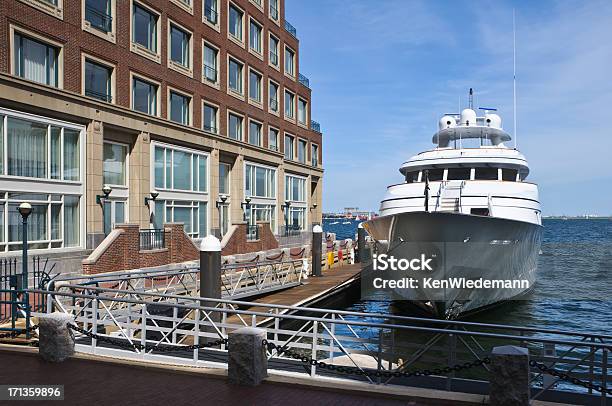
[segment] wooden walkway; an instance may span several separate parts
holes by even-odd
[[[356,264],[350,265],[336,265],[330,270],[324,269],[322,277],[310,277],[301,285],[267,295],[252,301],[254,303],[283,305],[288,306],[302,306],[306,307],[326,297],[333,292],[345,289],[360,279],[361,264]],[[247,310],[262,312],[269,312],[269,307],[265,306],[252,306]],[[237,321],[237,316],[229,316],[227,322],[233,322]],[[262,320],[257,324],[263,324],[269,320]],[[278,312],[282,314],[290,312],[286,310]]]

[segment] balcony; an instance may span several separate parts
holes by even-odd
[[[297,39],[297,32],[295,28],[286,20],[284,26],[285,26],[285,30],[295,38]]]
[[[309,88],[310,88],[309,84],[309,80],[308,77],[304,76],[303,74],[299,73],[298,79],[301,84]]]
[[[140,229],[140,250],[153,250],[166,248],[165,231],[164,229]]]
[[[321,133],[320,123],[317,122],[313,120],[311,120],[311,129],[316,132]]]

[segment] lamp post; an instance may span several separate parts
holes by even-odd
[[[25,280],[26,289],[28,285],[28,265],[27,267],[28,259],[27,249],[28,247],[27,224],[27,220],[32,211],[32,207],[30,203],[24,202],[19,205],[17,209],[22,217],[22,269],[23,277]]]
[[[286,201],[284,205],[285,207],[285,235],[288,236],[289,234],[289,209],[291,205],[291,203],[290,201]]]
[[[250,207],[251,197],[246,195],[245,200],[242,204],[241,202],[241,207],[243,210],[243,221],[247,222],[247,212],[249,211]]]
[[[99,205],[104,203],[104,202],[108,197],[112,191],[112,187],[109,185],[104,185],[102,189],[102,191],[103,195],[96,195],[96,203],[99,204]]]
[[[223,236],[223,207],[225,204],[228,198],[228,196],[224,194],[220,194],[218,199],[216,202],[216,206],[219,212],[219,232],[221,239]]]
[[[149,207],[150,203],[150,201],[155,201],[158,196],[159,196],[159,192],[152,190],[150,193],[150,198],[149,196],[145,196],[144,198],[144,202],[145,206]]]

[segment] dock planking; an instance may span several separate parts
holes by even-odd
[[[359,279],[361,270],[361,264],[349,264],[345,265],[337,265],[330,269],[326,269],[322,270],[323,277],[309,277],[306,282],[301,285],[267,295],[251,301],[254,303],[284,305],[287,306],[307,306],[321,299],[331,292],[342,287],[348,286]],[[259,306],[255,305],[247,309],[253,311],[267,312],[269,308],[265,306]],[[230,316],[228,321],[233,321],[234,316]],[[281,314],[286,313],[287,310],[279,312]],[[263,323],[267,320],[263,320],[259,324]]]

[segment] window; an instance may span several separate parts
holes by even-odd
[[[421,173],[418,171],[409,171],[411,172],[407,172],[405,176],[405,179],[407,183],[414,183],[418,182],[419,173]]]
[[[217,83],[218,77],[218,68],[217,70],[218,62],[218,53],[219,51],[208,44],[205,43],[203,47],[203,76],[206,81],[214,83]]]
[[[191,34],[173,23],[169,24],[170,61],[184,68],[189,68],[191,63],[190,59],[190,48]]]
[[[307,103],[304,99],[298,98],[298,122],[301,124],[306,125],[307,121]]]
[[[311,165],[316,167],[317,165],[318,167],[319,157],[318,145],[314,144],[311,144]]]
[[[208,132],[214,133],[218,133],[218,108],[212,105],[205,102],[203,105],[203,129]]]
[[[63,2],[66,0],[18,0],[29,5],[43,12],[53,16],[59,19],[63,19]],[[0,2],[1,3],[5,2]]]
[[[255,225],[259,222],[268,222],[273,233],[275,232],[276,228],[276,214],[275,216],[276,206],[273,204],[253,204],[253,202],[250,206],[250,210],[246,212],[247,222],[251,225]]]
[[[245,195],[249,196],[274,199],[276,198],[276,170],[272,168],[251,164],[245,164]]]
[[[305,178],[289,175],[285,175],[285,200],[293,202],[306,202],[306,180]]]
[[[279,107],[278,104],[278,95],[279,85],[271,81],[269,83],[269,107],[272,112],[278,112]]]
[[[133,77],[132,82],[132,109],[141,112],[152,115],[158,115],[158,110],[157,106],[158,104],[158,85],[149,82],[140,78]]]
[[[475,179],[478,180],[498,180],[498,168],[482,167],[476,167],[475,170]]]
[[[306,207],[298,207],[292,206],[289,208],[288,219],[288,226],[293,230],[297,230],[304,231],[306,228]]]
[[[470,180],[471,169],[469,168],[449,168],[447,171],[447,180]]]
[[[49,86],[59,87],[59,62],[60,48],[42,42],[18,33],[14,33],[14,47],[15,45],[14,60],[15,74],[19,77]]]
[[[236,39],[241,42],[243,41],[243,18],[244,14],[242,11],[232,4],[229,4],[229,12],[228,19],[229,17],[228,28],[229,34]]]
[[[190,125],[190,109],[191,97],[171,90],[169,92],[169,116],[170,120],[184,125]]]
[[[429,181],[442,181],[443,179],[444,169],[429,169],[427,172]]]
[[[156,209],[154,224],[156,228],[163,228],[163,223],[168,222],[183,223],[185,232],[192,238],[203,238],[208,234],[207,213],[207,201],[191,200],[167,200],[158,198],[155,204]]]
[[[85,63],[84,92],[86,96],[93,97],[106,102],[112,102],[112,80],[111,82],[113,68],[96,62],[86,58]]]
[[[190,14],[193,14],[193,0],[171,0],[171,1]]]
[[[230,180],[229,178],[231,169],[231,165],[227,163],[219,163],[219,193],[221,194],[230,195]]]
[[[269,149],[274,151],[278,151],[278,135],[279,131],[278,130],[273,128],[269,128],[268,141],[268,145]]]
[[[236,115],[232,113],[228,113],[228,137],[237,140],[242,140],[242,117]]]
[[[294,159],[294,137],[291,136],[287,134],[285,134],[284,141],[284,155],[285,159],[292,160]]]
[[[261,124],[254,121],[250,121],[249,124],[249,134],[248,139],[249,143],[254,145],[261,146],[262,143],[261,140],[262,125]]]
[[[261,95],[261,86],[262,76],[254,70],[249,70],[249,98],[257,103],[261,103],[262,98]]]
[[[111,142],[104,142],[103,147],[103,183],[111,185],[126,186],[127,184],[127,178],[126,173],[127,165],[128,145]]]
[[[271,19],[275,20],[276,22],[279,18],[278,5],[278,0],[269,0],[269,12]]]
[[[516,181],[518,172],[516,169],[512,169],[502,168],[502,180],[507,181]]]
[[[258,54],[262,55],[262,27],[251,18],[249,26],[249,48]]]
[[[203,12],[205,21],[206,21],[213,25],[217,25],[218,21],[218,0],[203,0]]]
[[[159,15],[156,14],[137,4],[133,4],[132,42],[156,55],[159,53],[158,46],[158,25]]]
[[[155,145],[154,156],[154,181],[155,189],[200,192],[207,192],[207,155],[167,146]]]
[[[243,64],[237,61],[230,57],[229,64],[229,89],[242,95],[243,92],[242,87]]]
[[[103,32],[108,33],[113,31],[111,7],[111,0],[85,0],[85,19],[91,27]]]
[[[306,154],[307,142],[304,140],[300,139],[298,140],[297,149],[297,155],[298,161],[302,163],[306,163]]]
[[[278,67],[279,63],[278,48],[279,50],[279,41],[277,38],[270,34],[269,41],[269,61],[271,65]]]
[[[285,111],[285,117],[288,118],[293,119],[294,117],[294,98],[295,98],[294,94],[287,90],[285,90],[285,101],[284,105]]]
[[[291,76],[295,76],[294,63],[295,53],[290,48],[286,47],[285,48],[285,73]]]

